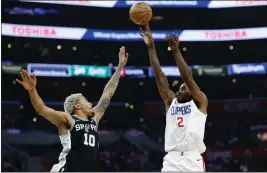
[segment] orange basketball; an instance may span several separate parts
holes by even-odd
[[[129,14],[130,18],[135,24],[139,25],[143,25],[147,23],[151,20],[152,16],[152,10],[150,6],[146,3],[142,2],[139,2],[135,4],[130,8]]]

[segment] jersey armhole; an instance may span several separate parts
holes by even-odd
[[[96,124],[97,130],[98,130],[99,121],[101,120],[98,121],[94,118],[91,119],[94,120]]]
[[[194,99],[193,102],[194,105],[197,109],[202,115],[207,116],[209,114],[206,114],[201,111],[200,110],[198,107],[196,102],[195,101]]]
[[[75,120],[71,117],[72,118],[72,122],[70,128],[64,133],[60,135],[58,136],[61,137],[65,135],[70,132],[71,132],[75,125]]]
[[[73,129],[75,124],[75,121],[72,117],[72,123],[70,127],[69,131],[73,131],[71,130]]]

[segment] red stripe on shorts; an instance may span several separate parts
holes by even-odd
[[[206,172],[205,166],[205,162],[203,157],[202,155],[202,160],[203,172]]]

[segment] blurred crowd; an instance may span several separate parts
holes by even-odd
[[[259,137],[258,131],[252,131],[253,127],[259,127],[267,123],[266,117],[265,113],[240,112],[228,113],[225,112],[214,115],[209,115],[206,125],[205,138],[205,142],[208,150],[203,155],[206,161],[206,171],[240,171],[244,172],[253,171],[266,171],[267,169],[266,163],[267,157],[267,152],[259,154],[262,151],[249,151],[249,149],[264,149],[265,145],[261,146],[260,143],[265,143],[267,141]],[[165,153],[146,147],[141,149],[137,147],[129,141],[124,138],[122,138],[113,144],[108,146],[100,145],[98,160],[98,163],[96,164],[95,171],[109,172],[126,171],[160,171],[162,166],[162,161]],[[5,145],[3,148],[2,157],[2,171],[23,171],[27,170],[27,163],[25,158],[28,157],[24,152],[30,151],[31,147],[27,147],[18,145],[14,146]],[[157,143],[163,148],[164,142],[164,135],[165,125],[164,116],[157,116],[153,117],[147,117],[134,129],[137,131],[142,131],[147,136]],[[43,171],[49,171],[52,165],[57,162],[57,158],[61,148],[59,144],[55,147],[39,147],[28,153],[40,156],[43,169]],[[21,118],[16,119],[16,117],[12,120],[11,115],[5,116],[3,122],[5,129],[12,129],[16,123],[21,124]],[[209,156],[211,151],[214,153],[223,150],[223,154],[212,157]],[[235,149],[245,149],[234,155]],[[104,130],[103,128],[108,126],[104,125],[99,129]],[[124,130],[118,129],[116,130],[120,132]],[[106,120],[103,124],[107,124]],[[14,134],[15,129],[13,129]]]
[[[145,155],[140,152],[129,151],[125,152],[121,152],[121,149],[125,149],[129,150],[128,145],[123,148],[123,144],[118,143],[107,150],[102,150],[99,154],[99,158],[94,171],[105,172],[140,172],[138,171],[156,172],[160,171],[162,167],[162,159],[164,156],[164,154],[155,152],[154,151],[146,152]],[[214,160],[206,161],[206,171],[211,172],[252,172],[250,171],[264,172],[267,170],[266,157],[254,157],[250,154],[246,154],[243,158],[237,158],[229,156],[228,158],[218,157]],[[27,166],[29,164],[24,162],[28,159],[19,151],[10,151],[9,149],[3,151],[2,156],[2,171],[7,172],[24,172],[28,171]],[[50,171],[52,164],[57,161],[56,152],[54,156],[46,157],[45,156],[41,157],[43,167],[41,171]]]
[[[218,158],[214,161],[209,161],[206,165],[206,170],[212,172],[254,172],[266,172],[267,167],[266,164],[266,158],[260,158],[248,156],[247,157],[241,158],[238,159],[229,157],[226,159]]]
[[[28,164],[29,156],[25,153],[9,145],[5,144],[2,143],[1,149],[1,158],[2,172],[27,172],[28,170]]]

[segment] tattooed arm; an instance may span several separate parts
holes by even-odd
[[[103,93],[98,103],[94,108],[95,117],[98,122],[102,117],[109,104],[111,99],[115,92],[119,82],[121,69],[122,69],[122,66],[119,66],[116,70],[115,72],[109,81],[106,85],[104,89]]]
[[[121,71],[123,67],[127,62],[128,57],[128,53],[125,53],[125,47],[121,47],[120,49],[119,56],[119,64],[116,70],[113,75],[109,81],[106,85],[104,89],[103,93],[97,105],[93,108],[94,110],[96,120],[99,121],[102,117],[110,102],[110,101],[114,94],[116,90],[119,83],[120,75]]]

